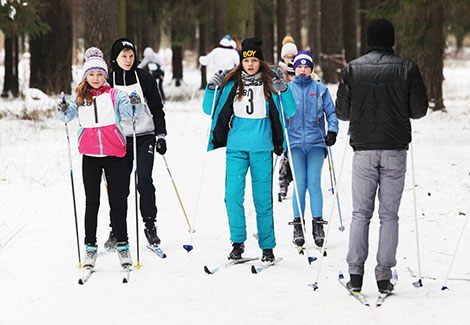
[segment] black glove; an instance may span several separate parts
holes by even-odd
[[[274,149],[274,153],[278,156],[282,155],[282,154],[284,150],[283,146],[275,146]]]
[[[159,138],[156,143],[156,150],[159,154],[164,155],[166,153],[167,149],[166,142],[164,138]]]
[[[134,93],[130,96],[130,101],[131,105],[136,106],[141,103],[141,99],[140,96]]]
[[[335,144],[336,140],[337,133],[332,131],[328,131],[328,132],[325,138],[325,142],[326,146],[331,146]]]
[[[68,109],[68,103],[65,101],[61,101],[58,103],[57,110],[62,113],[66,113]]]

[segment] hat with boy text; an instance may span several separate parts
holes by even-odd
[[[261,49],[262,41],[256,38],[248,38],[242,41],[242,48],[240,54],[240,61],[241,61],[246,58],[251,57],[255,57],[261,60],[265,60],[264,59]]]

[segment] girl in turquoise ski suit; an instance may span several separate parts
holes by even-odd
[[[304,245],[304,238],[300,218],[304,215],[306,190],[308,190],[310,198],[310,207],[314,240],[317,246],[322,247],[324,239],[322,212],[323,204],[321,186],[321,172],[323,161],[327,154],[327,146],[334,145],[338,129],[338,122],[335,112],[335,108],[327,87],[321,83],[313,80],[310,75],[313,69],[313,59],[309,51],[299,51],[294,60],[295,79],[290,84],[296,103],[296,113],[289,118],[288,127],[292,159],[302,213],[299,212],[296,194],[294,189],[293,203],[294,225],[294,243],[299,246]],[[328,123],[328,133],[325,132],[325,118]]]
[[[224,78],[224,73],[220,72],[212,77],[206,90],[203,102],[203,109],[206,114],[211,114],[214,96],[217,96],[212,121],[208,150],[226,146],[226,188],[225,199],[233,248],[229,256],[230,259],[239,259],[244,251],[244,243],[247,238],[244,205],[245,178],[249,167],[251,173],[254,202],[257,216],[258,242],[263,252],[262,261],[274,261],[274,256],[272,250],[275,246],[272,197],[273,151],[279,156],[283,151],[284,145],[283,124],[279,98],[277,92],[282,91],[282,102],[285,116],[292,116],[295,111],[295,103],[292,93],[283,80],[275,79],[273,82],[274,72],[264,63],[259,40],[252,38],[243,41],[240,56],[241,63]]]

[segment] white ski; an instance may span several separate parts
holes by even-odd
[[[79,284],[82,285],[86,283],[90,277],[93,272],[93,267],[89,266],[87,266],[83,269],[81,278],[78,281]]]
[[[229,262],[222,264],[212,269],[210,269],[206,266],[204,266],[204,271],[208,274],[213,274],[217,272],[228,268],[234,265],[241,264],[251,261],[257,260],[259,258],[242,258],[240,259],[234,260],[230,260]]]
[[[253,274],[257,274],[270,267],[277,264],[279,262],[283,260],[283,259],[284,258],[280,257],[271,262],[263,262],[257,266],[253,265],[251,267],[251,271]]]

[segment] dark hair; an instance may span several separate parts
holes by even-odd
[[[261,72],[262,76],[264,96],[267,101],[270,96],[271,98],[271,92],[275,92],[275,91],[272,85],[273,78],[275,77],[275,74],[271,67],[270,67],[263,60],[259,60],[260,64],[259,72]],[[228,81],[233,80],[237,84],[239,92],[237,100],[241,101],[243,94],[244,86],[242,81],[241,74],[244,68],[241,61],[238,66],[231,70],[225,78],[222,84],[224,88]]]

